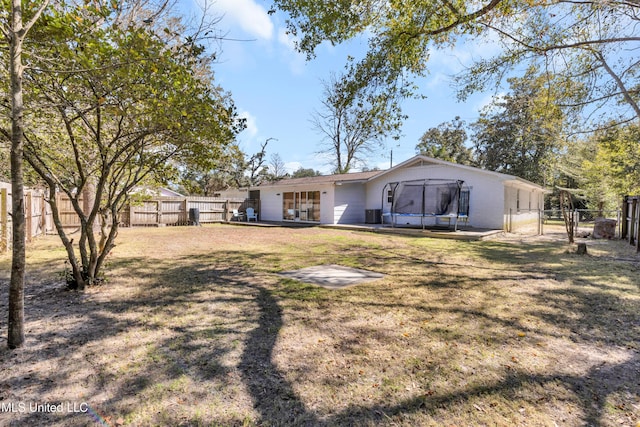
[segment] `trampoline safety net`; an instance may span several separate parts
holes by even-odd
[[[446,215],[457,216],[459,212],[459,208],[460,194],[463,181],[440,181],[426,180],[428,181],[410,182],[402,182],[395,188],[393,201],[392,212],[396,214],[432,216],[444,216]]]

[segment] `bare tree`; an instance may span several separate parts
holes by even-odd
[[[340,174],[347,173],[353,168],[365,164],[366,158],[373,154],[384,146],[384,138],[388,135],[397,135],[400,127],[401,116],[390,108],[394,104],[392,100],[378,93],[372,94],[367,92],[362,88],[347,84],[347,82],[332,75],[329,81],[323,81],[324,91],[324,98],[321,109],[315,112],[311,120],[312,126],[323,138],[324,144],[319,152],[329,155],[335,172]]]
[[[273,153],[270,157],[269,169],[272,181],[278,180],[284,178],[287,174],[285,167],[285,164],[281,157],[278,153]]]
[[[268,138],[261,145],[260,151],[252,155],[246,162],[247,170],[249,174],[249,185],[252,186],[258,184],[265,176],[268,172],[268,168],[265,164],[266,158],[266,148],[270,140],[275,140],[275,138]]]

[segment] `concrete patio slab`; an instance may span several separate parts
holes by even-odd
[[[384,278],[383,274],[365,270],[336,265],[318,265],[297,270],[278,273],[278,275],[307,283],[315,284],[328,289],[338,289]]]

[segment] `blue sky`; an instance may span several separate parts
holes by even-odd
[[[267,147],[267,156],[277,152],[290,172],[304,166],[329,174],[331,168],[327,159],[318,153],[322,138],[313,128],[310,121],[314,111],[320,108],[322,97],[321,79],[327,79],[331,72],[339,73],[343,69],[348,54],[356,56],[366,50],[366,40],[355,40],[343,46],[320,45],[315,60],[307,62],[305,56],[295,51],[293,41],[285,32],[284,16],[280,12],[268,16],[267,9],[271,3],[263,0],[217,0],[211,6],[212,12],[222,17],[218,26],[229,39],[239,39],[248,41],[222,41],[221,46],[220,62],[214,66],[216,81],[225,89],[230,91],[241,115],[247,119],[248,127],[238,137],[239,146],[248,154],[256,153],[265,139],[272,138]],[[491,101],[491,94],[476,94],[463,103],[458,103],[450,83],[450,76],[458,72],[477,55],[491,53],[491,44],[459,45],[450,50],[431,53],[429,76],[419,81],[420,92],[428,97],[422,100],[407,100],[403,105],[404,112],[409,116],[402,129],[403,136],[399,141],[389,140],[385,149],[368,160],[368,167],[388,168],[392,149],[394,165],[415,155],[415,147],[421,135],[428,129],[458,116],[469,123],[477,119],[479,109]]]

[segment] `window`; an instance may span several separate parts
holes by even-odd
[[[387,203],[392,204],[393,204],[393,192],[392,190],[388,190],[387,193]]]
[[[458,211],[459,215],[462,215],[469,216],[470,200],[470,190],[461,190],[460,195]]]
[[[294,197],[294,192],[284,192],[283,195],[283,220],[295,220]]]
[[[308,193],[308,220],[315,222],[320,222],[320,191],[312,191]]]
[[[304,191],[300,192],[287,192],[283,193],[283,220],[294,221],[299,221],[320,222],[320,191]]]

